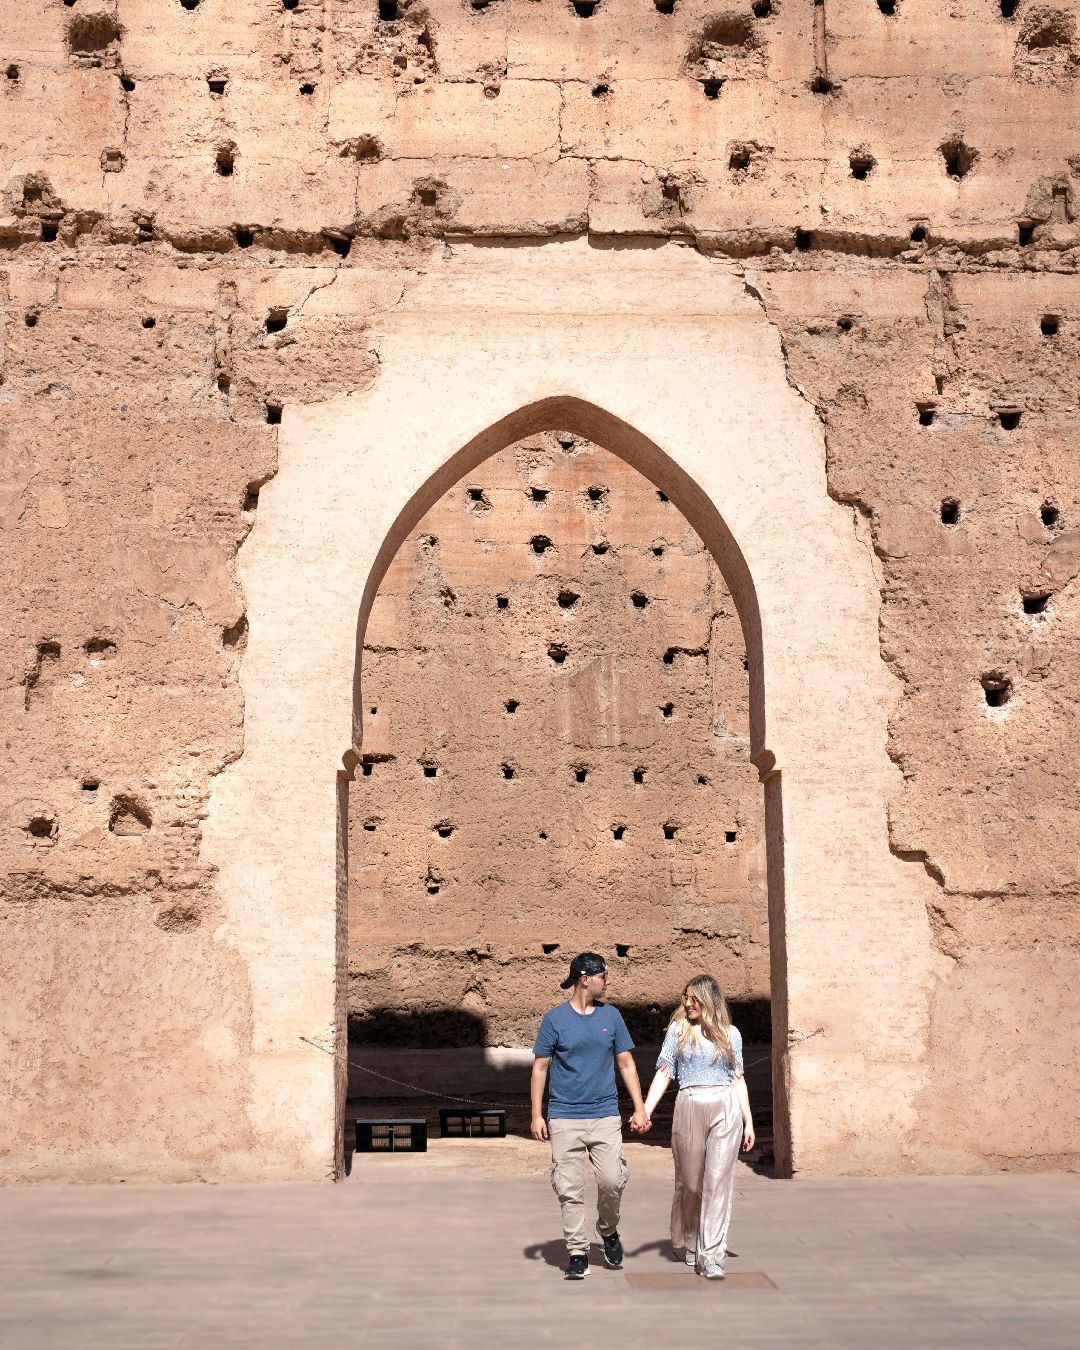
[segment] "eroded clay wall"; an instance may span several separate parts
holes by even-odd
[[[363,661],[363,767],[350,788],[350,1034],[377,1045],[529,1045],[575,951],[600,950],[610,959],[612,992],[638,1036],[656,1038],[690,970],[714,972],[753,1036],[768,1034],[768,930],[761,787],[749,754],[745,647],[735,606],[714,561],[678,509],[637,471],[606,451],[565,432],[509,446],[448,492],[408,536],[382,582],[366,628]]]
[[[3,5],[0,93],[0,523],[4,536],[2,935],[7,1176],[265,1175],[269,1164],[251,1151],[253,1029],[248,974],[258,919],[228,926],[200,837],[213,779],[244,751],[245,604],[235,563],[274,468],[281,410],[371,388],[379,375],[378,320],[463,239],[545,251],[572,234],[601,249],[694,247],[749,286],[780,333],[790,381],[821,418],[830,494],[846,503],[881,584],[881,656],[898,681],[887,753],[898,765],[896,791],[880,803],[895,851],[937,879],[929,919],[947,966],[933,993],[931,1059],[917,1166],[1034,1166],[1076,1157],[1076,949],[1080,829],[1075,802],[1079,481],[1075,432],[1080,324],[1075,2],[963,0],[945,12],[931,0],[722,3],[601,0],[594,4],[437,0],[380,14],[376,1],[76,0]],[[279,1154],[284,1171],[309,1167],[300,1147]]]
[[[61,241],[102,229],[115,242],[164,239],[185,250],[223,251],[261,241],[291,250],[320,251],[355,235],[450,233],[532,237],[566,233],[686,235],[744,255],[794,247],[797,228],[809,246],[893,256],[911,243],[946,245],[976,256],[1011,246],[1051,246],[1069,234],[1069,160],[1076,123],[1077,14],[1069,0],[962,0],[943,15],[934,0],[831,0],[815,6],[787,0],[493,0],[478,7],[461,0],[141,0],[43,0],[7,7],[4,154],[14,173],[45,176],[28,197],[11,180],[7,236],[29,242],[51,221]]]

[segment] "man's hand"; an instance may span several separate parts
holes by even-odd
[[[616,1054],[616,1063],[631,1101],[637,1104],[630,1122],[631,1131],[635,1133],[646,1133],[651,1127],[651,1121],[645,1110],[645,1106],[642,1097],[639,1078],[632,1052],[628,1050]]]
[[[549,1136],[547,1123],[542,1115],[535,1115],[532,1117],[531,1132],[533,1138],[541,1141],[548,1140]]]

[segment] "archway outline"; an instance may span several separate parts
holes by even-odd
[[[787,1105],[785,1048],[788,1042],[783,887],[783,820],[781,770],[766,742],[766,710],[760,616],[753,581],[740,548],[712,499],[660,447],[614,415],[578,397],[553,395],[513,411],[480,433],[430,476],[403,508],[384,539],[368,576],[357,617],[354,665],[352,743],[344,754],[338,810],[338,855],[341,880],[338,910],[338,949],[348,952],[348,787],[362,763],[363,721],[363,653],[368,619],[382,581],[405,540],[438,501],[493,456],[519,440],[547,431],[568,432],[604,448],[631,466],[666,495],[698,535],[717,564],[736,606],[746,651],[749,689],[750,757],[764,785],[766,862],[769,905],[770,988],[772,993],[773,1074],[774,1132],[778,1175],[790,1175],[792,1163]],[[338,1020],[346,1024],[346,1032],[339,1040],[339,1118],[344,1126],[344,1085],[347,1081],[347,981],[340,982]]]
[[[905,866],[889,850],[886,811],[896,772],[886,753],[887,719],[896,691],[877,648],[878,594],[871,548],[826,488],[824,438],[813,410],[789,383],[777,332],[740,278],[686,249],[603,251],[578,241],[540,249],[455,246],[375,324],[378,377],[364,392],[284,412],[278,475],[261,493],[259,518],[238,562],[248,601],[249,642],[241,674],[246,706],[244,755],[217,780],[203,839],[227,913],[222,935],[245,952],[255,1001],[250,1059],[252,1132],[280,1175],[334,1174],[340,1165],[336,1126],[343,1092],[346,858],[339,828],[344,776],[360,753],[355,658],[367,608],[390,557],[424,510],[477,462],[541,425],[576,430],[623,458],[667,492],[711,548],[738,604],[750,661],[754,751],[765,777],[772,941],[784,975],[773,991],[775,1017],[791,1042],[778,1045],[777,1107],[790,1126],[780,1146],[791,1169],[809,1172],[902,1170],[928,1068],[928,1001],[935,976],[922,870]],[[337,1069],[303,1042],[304,1036],[335,1050]]]
[[[517,409],[483,430],[441,467],[417,490],[392,524],[376,556],[359,604],[354,672],[353,747],[361,746],[363,701],[359,693],[364,632],[376,593],[402,543],[439,499],[491,457],[518,440],[546,431],[568,431],[604,448],[625,461],[666,494],[698,534],[713,557],[737,606],[749,663],[751,756],[757,762],[766,756],[766,702],[763,684],[760,617],[753,582],[741,551],[714,502],[659,446],[607,411],[575,396],[553,395]]]

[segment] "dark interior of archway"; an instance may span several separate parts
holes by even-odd
[[[603,951],[612,970],[611,993],[642,1052],[638,1063],[646,1086],[664,1027],[686,979],[707,970],[720,980],[748,1047],[748,1074],[764,1157],[771,1153],[769,954],[762,793],[749,753],[747,663],[738,614],[718,568],[687,520],[648,479],[617,457],[573,434],[553,432],[525,438],[489,459],[436,502],[401,546],[380,585],[366,629],[362,656],[363,758],[349,796],[349,986],[350,1094],[348,1115],[426,1114],[433,1127],[443,1093],[504,1106],[512,1132],[528,1132],[528,1050],[542,1011],[559,1000],[569,958],[583,948]],[[670,1092],[649,1139],[665,1142],[674,1095]]]

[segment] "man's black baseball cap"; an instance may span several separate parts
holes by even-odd
[[[565,990],[575,986],[582,975],[597,975],[607,972],[607,965],[605,959],[600,955],[594,952],[584,952],[574,957],[570,965],[570,973],[568,978],[562,982],[560,987]]]

